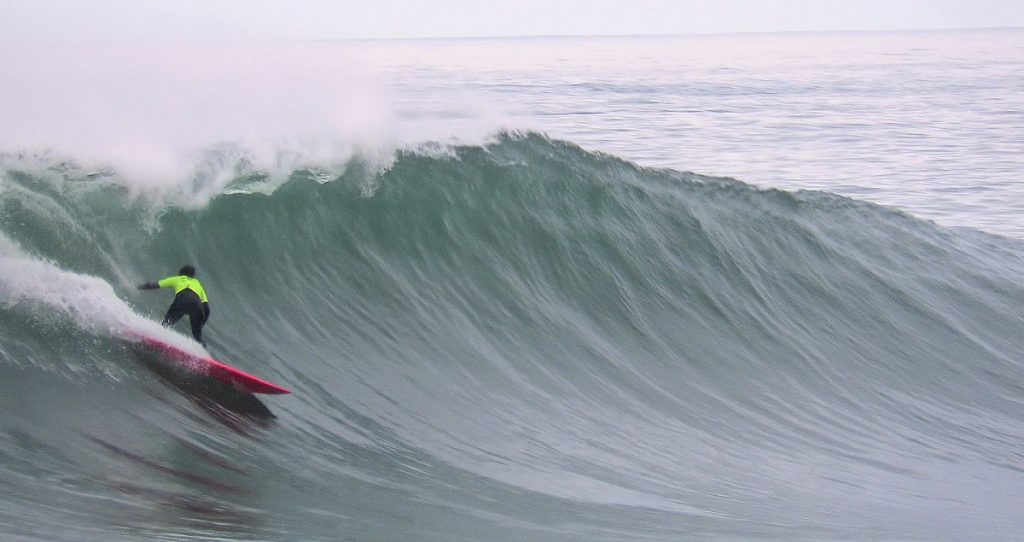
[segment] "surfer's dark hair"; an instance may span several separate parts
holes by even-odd
[[[184,265],[179,271],[179,275],[183,275],[194,278],[195,276],[195,268],[191,265]]]

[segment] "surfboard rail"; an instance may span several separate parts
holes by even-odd
[[[277,385],[207,356],[198,356],[158,339],[143,335],[134,333],[130,335],[145,347],[159,352],[168,358],[185,366],[191,370],[207,374],[220,381],[251,393],[270,394],[289,394],[290,390]]]

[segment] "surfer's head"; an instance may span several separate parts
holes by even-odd
[[[195,277],[195,268],[191,265],[185,265],[180,269],[178,274],[187,276],[193,278]]]

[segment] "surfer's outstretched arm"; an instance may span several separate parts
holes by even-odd
[[[147,283],[140,284],[138,287],[139,290],[145,290],[156,289],[160,288],[159,284],[156,282],[145,282]]]

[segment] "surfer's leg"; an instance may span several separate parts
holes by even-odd
[[[175,324],[186,314],[190,315],[195,313],[195,306],[199,305],[199,299],[197,295],[189,290],[184,290],[175,296],[162,322],[162,326],[169,327]],[[200,308],[200,314],[202,313]]]
[[[170,327],[177,323],[185,313],[182,306],[177,297],[176,297],[169,308],[162,322],[163,327]]]
[[[202,328],[205,322],[204,316],[200,310],[199,313],[192,312],[189,317],[192,333],[195,340],[205,346],[205,343],[202,338]]]
[[[195,340],[205,346],[205,343],[202,338],[202,329],[206,321],[206,317],[201,303],[197,296],[195,299],[190,302],[187,307],[192,334]]]

